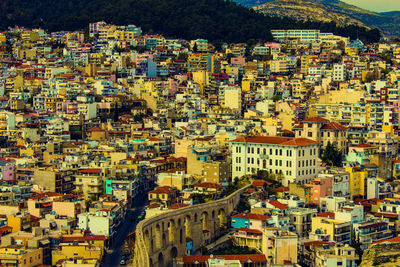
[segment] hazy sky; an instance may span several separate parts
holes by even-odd
[[[350,4],[369,10],[378,12],[393,11],[400,11],[400,0],[341,0],[343,1]]]

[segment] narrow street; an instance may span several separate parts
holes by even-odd
[[[132,207],[127,211],[126,217],[124,221],[117,230],[113,245],[112,246],[108,253],[106,253],[103,261],[102,266],[109,267],[113,267],[120,266],[121,252],[121,247],[123,246],[125,239],[127,235],[135,230],[138,221],[137,220],[138,215],[142,212],[147,202],[146,199],[146,195],[142,195],[136,199],[135,203],[132,203]],[[132,217],[135,220],[131,221]]]

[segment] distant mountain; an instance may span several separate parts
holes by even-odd
[[[338,0],[273,0],[260,5],[255,6],[252,8],[266,15],[281,17],[288,17],[302,21],[319,21],[328,23],[333,22],[339,26],[355,25],[370,28],[379,28],[386,36],[400,36],[400,19],[399,12],[376,13],[371,11],[365,10]],[[236,0],[240,2],[244,0]]]
[[[379,31],[352,26],[346,27],[337,27],[331,23],[309,22],[301,22],[291,19],[267,16],[254,10],[243,7],[229,0],[58,0],[0,0],[0,28],[4,29],[10,26],[18,25],[29,27],[41,27],[53,31],[87,29],[88,23],[102,20],[119,25],[135,24],[142,27],[144,31],[152,33],[159,33],[169,37],[183,38],[188,39],[205,38],[211,41],[240,42],[245,42],[250,39],[272,40],[270,29],[307,28],[315,28],[354,38],[358,36],[367,41],[373,42],[379,40],[380,36]]]
[[[383,16],[396,16],[400,17],[400,11],[391,11],[389,12],[380,12],[379,14]]]
[[[252,7],[261,5],[268,2],[275,1],[273,0],[233,0],[237,3],[245,7],[251,8]]]

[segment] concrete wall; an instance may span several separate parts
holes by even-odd
[[[226,226],[229,221],[229,216],[239,202],[241,194],[248,186],[233,193],[226,198],[211,202],[192,206],[164,213],[158,216],[146,219],[137,224],[136,235],[135,252],[133,266],[138,267],[157,267],[172,266],[172,262],[173,258],[185,255],[186,243],[186,237],[190,237],[193,241],[193,247],[195,251],[205,244],[203,238],[203,230],[209,230],[213,239],[221,232],[222,227]]]

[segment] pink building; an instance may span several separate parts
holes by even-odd
[[[310,181],[312,182],[308,185],[312,187],[311,196],[311,200],[314,204],[319,205],[320,205],[320,201],[321,197],[331,196],[332,194],[332,180],[329,176],[325,178],[315,178],[314,180]]]
[[[1,160],[0,163],[1,172],[0,170],[1,175],[1,179],[4,181],[14,181],[14,173],[15,167],[14,163],[7,161]]]

